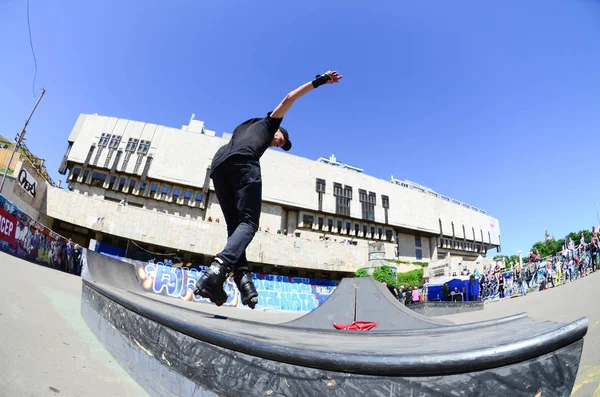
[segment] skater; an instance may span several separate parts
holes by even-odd
[[[258,302],[258,294],[251,278],[245,251],[258,229],[262,197],[262,180],[259,160],[268,147],[279,147],[286,151],[290,150],[292,146],[287,130],[280,125],[284,116],[296,100],[312,90],[324,84],[335,84],[343,77],[333,70],[315,77],[313,81],[304,84],[288,94],[275,109],[263,118],[251,118],[236,127],[230,141],[216,152],[211,164],[210,175],[227,225],[228,237],[225,248],[216,255],[208,269],[198,281],[194,293],[210,300],[219,307],[227,301],[227,295],[223,288],[224,283],[232,271],[243,303],[253,309]]]

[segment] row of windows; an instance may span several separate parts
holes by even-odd
[[[452,238],[456,238],[455,230],[455,226],[453,220],[451,223],[452,234]],[[440,235],[441,236],[445,235],[444,234],[443,232],[442,221],[443,220],[439,219]],[[472,231],[473,241],[477,241],[476,235],[474,227],[472,227]],[[463,235],[466,240],[467,237],[466,230],[464,224],[462,226]],[[480,229],[481,242],[484,242],[484,234],[482,229]],[[488,230],[488,242],[491,246],[491,234]]]
[[[439,248],[446,248],[466,250],[470,250],[479,252],[483,252],[487,251],[487,246],[470,242],[460,241],[455,240],[446,238],[440,238]]]
[[[190,189],[184,189],[177,187],[161,186],[160,183],[154,182],[139,181],[135,179],[121,176],[112,175],[108,176],[105,172],[91,171],[84,168],[81,180],[82,183],[88,183],[92,186],[128,193],[144,197],[166,200],[172,197],[173,201],[178,202],[181,198],[184,204],[188,204],[193,196],[198,204],[202,201],[204,195],[200,192],[195,192]],[[71,179],[78,182],[82,170],[78,167],[73,168]]]
[[[390,229],[385,229],[382,227],[368,226],[363,224],[362,226],[358,223],[353,223],[350,221],[346,221],[338,220],[334,222],[334,220],[328,217],[325,223],[325,217],[316,216],[316,223],[313,215],[304,214],[302,219],[303,227],[305,228],[312,229],[315,225],[320,230],[329,232],[330,233],[336,232],[340,234],[350,235],[354,231],[353,235],[357,235],[362,232],[363,237],[383,239],[390,241],[394,241],[394,232]]]
[[[129,152],[135,152],[137,146],[138,153],[146,154],[149,151],[150,141],[145,140],[141,140],[134,138],[129,138],[127,145],[125,150]],[[102,133],[98,145],[101,149],[108,146],[111,149],[116,149],[119,145],[121,141],[122,135],[113,135],[106,133]]]
[[[336,199],[336,214],[342,216],[350,216],[350,205],[353,195],[353,188],[347,185],[343,185],[340,183],[334,182],[333,187],[333,193]],[[362,219],[372,221],[376,220],[375,219],[376,193],[367,191],[363,189],[358,189],[360,204],[361,202]],[[319,195],[319,211],[322,211],[322,195],[326,193],[326,180],[317,177],[316,182],[316,191]],[[385,195],[382,195],[382,207],[384,208],[385,216],[385,222],[387,225],[388,221],[389,197]]]

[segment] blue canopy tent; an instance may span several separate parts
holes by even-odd
[[[451,277],[447,276],[431,281],[426,285],[427,291],[428,301],[443,300],[442,290],[443,284],[447,282],[451,293],[456,286],[461,294],[464,287],[466,290],[466,295],[464,298],[465,302],[471,300],[471,296],[476,296],[474,300],[478,300],[479,290],[479,277],[475,277],[474,285],[470,285],[470,276],[455,276]]]

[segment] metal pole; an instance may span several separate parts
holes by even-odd
[[[596,208],[598,223],[599,228],[600,226],[600,216],[598,210],[597,205],[595,202],[594,205]]]
[[[0,193],[2,193],[3,188],[7,174],[9,170],[11,163],[16,151],[20,145],[24,137],[26,130],[26,128],[30,120],[38,105],[45,93],[45,89],[43,89],[41,94],[26,121],[24,126],[22,130],[18,136],[14,147],[7,165],[0,184]]]

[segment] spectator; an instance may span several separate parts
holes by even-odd
[[[419,302],[420,300],[420,294],[419,289],[415,287],[412,291],[412,301],[415,302]]]

